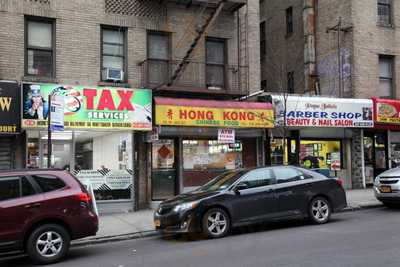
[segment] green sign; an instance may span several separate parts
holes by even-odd
[[[47,126],[47,117],[49,113],[48,100],[49,94],[64,96],[64,127],[71,128],[89,129],[93,128],[104,129],[119,129],[148,130],[152,130],[152,90],[142,89],[121,88],[90,86],[73,86],[53,84],[23,84],[23,115],[22,124],[24,128],[39,128]]]

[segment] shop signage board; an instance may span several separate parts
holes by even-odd
[[[243,128],[270,128],[274,127],[274,115],[272,105],[268,103],[242,102],[228,101],[199,100],[185,99],[178,99],[157,97],[155,99],[156,125],[186,126],[210,127]]]
[[[398,100],[385,99],[373,98],[375,109],[376,122],[382,123],[399,124],[400,124],[400,101]]]
[[[13,134],[21,132],[21,122],[20,118],[21,114],[20,109],[21,109],[20,92],[20,87],[17,83],[11,82],[0,82],[0,134]]]
[[[54,95],[51,98],[50,119],[50,129],[53,131],[63,131],[64,129],[64,96]]]
[[[369,128],[374,126],[373,117],[373,104],[372,100],[364,99],[350,99],[338,98],[316,97],[287,96],[286,105],[286,124],[289,128],[290,126],[299,127],[326,127],[349,128]],[[285,104],[284,96],[272,96],[275,109],[277,127],[283,125],[285,108]]]
[[[218,129],[218,142],[221,143],[235,143],[235,130],[233,129]]]
[[[144,130],[149,131],[152,127],[152,94],[150,90],[142,89],[121,88],[90,86],[73,85],[73,86],[53,84],[23,84],[23,107],[22,126],[25,128],[45,128],[47,125],[47,118],[49,110],[48,105],[48,94],[63,96],[65,104],[64,111],[64,126],[67,128],[92,129],[119,129]]]

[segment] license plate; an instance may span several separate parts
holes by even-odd
[[[156,219],[158,220],[154,220],[154,223],[155,227],[160,227],[161,223],[160,220]]]
[[[381,186],[380,189],[381,192],[384,193],[391,193],[391,187],[389,186]]]

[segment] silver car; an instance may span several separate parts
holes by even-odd
[[[377,176],[374,183],[374,189],[375,197],[385,205],[388,206],[393,206],[400,205],[400,168],[395,168],[386,171]]]

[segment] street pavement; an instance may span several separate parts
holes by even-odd
[[[278,223],[263,226],[242,228],[235,230],[233,235],[221,239],[213,240],[198,239],[193,241],[185,238],[163,240],[159,237],[144,238],[125,241],[73,248],[69,256],[64,262],[48,266],[69,267],[119,267],[138,266],[142,267],[153,266],[184,267],[198,266],[205,267],[210,266],[214,267],[257,266],[273,267],[286,266],[306,267],[355,266],[365,267],[390,266],[400,266],[400,233],[399,229],[400,211],[380,207],[377,208],[334,214],[330,223],[323,225],[312,225],[302,221]],[[0,262],[0,267],[32,266],[28,259],[24,257]]]

